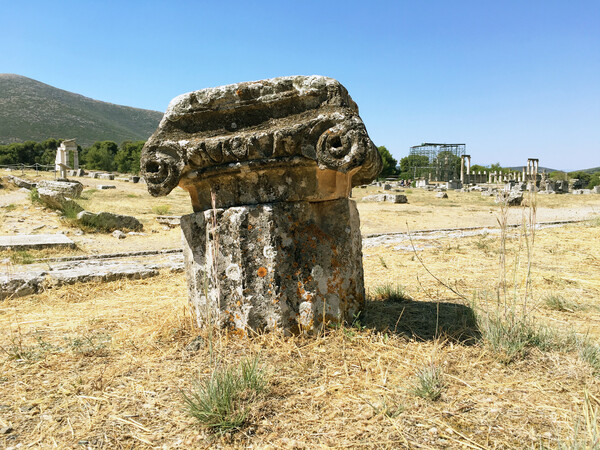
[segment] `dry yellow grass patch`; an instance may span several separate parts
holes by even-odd
[[[498,237],[489,236],[416,242],[420,263],[414,252],[382,247],[365,249],[365,275],[368,290],[385,282],[401,283],[414,300],[386,301],[369,299],[365,317],[352,326],[326,330],[320,337],[286,337],[273,333],[241,340],[224,332],[213,334],[194,330],[188,308],[184,275],[165,274],[153,279],[70,286],[3,303],[0,315],[1,375],[0,426],[14,429],[0,438],[3,446],[26,444],[40,447],[147,448],[231,447],[304,448],[325,447],[430,448],[518,448],[539,446],[554,447],[587,437],[591,428],[584,423],[584,411],[600,407],[600,384],[591,367],[572,352],[531,350],[527,357],[508,364],[481,341],[470,307],[495,308],[495,287],[498,282]],[[600,226],[580,224],[537,231],[531,314],[543,322],[565,330],[572,327],[598,338],[600,280],[597,257],[600,244]],[[194,377],[207,377],[214,369],[236,364],[241,358],[257,356],[269,377],[267,396],[250,411],[247,425],[238,432],[222,435],[208,433],[184,412],[181,392],[188,390]],[[434,402],[417,397],[410,391],[419,370],[432,364],[442,369],[445,385],[440,399]],[[559,293],[582,307],[571,313],[548,309],[542,300],[547,293]],[[513,268],[520,240],[518,230],[508,240],[507,260]],[[522,292],[523,264],[519,262],[516,279],[518,299]],[[430,276],[428,270],[469,300],[465,301]],[[188,346],[200,334],[198,347]]]

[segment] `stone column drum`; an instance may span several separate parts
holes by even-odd
[[[211,323],[238,331],[282,329],[286,333],[311,331],[325,324],[350,320],[363,309],[365,300],[359,218],[355,203],[348,198],[352,187],[370,182],[381,171],[381,159],[358,114],[358,107],[337,80],[319,76],[294,76],[211,88],[182,95],[172,101],[158,128],[142,151],[141,167],[151,195],[166,195],[177,185],[188,191],[195,212],[181,219],[190,300],[199,326]]]

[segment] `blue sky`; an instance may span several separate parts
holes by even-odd
[[[466,143],[474,164],[525,165],[528,157],[539,157],[541,166],[570,170],[600,166],[600,1],[465,1],[461,0],[363,1],[126,1],[30,1],[0,0],[0,73],[17,73],[72,92],[112,103],[164,111],[171,99],[182,93],[218,85],[294,74],[316,74],[334,77],[348,88],[376,145],[385,145],[397,159],[407,155],[410,146],[426,142]]]

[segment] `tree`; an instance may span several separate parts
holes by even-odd
[[[113,170],[114,163],[113,162],[115,156],[118,150],[118,145],[112,141],[96,141],[93,145],[82,152],[81,158],[85,165],[86,169],[109,171]]]
[[[140,161],[141,151],[146,141],[126,141],[121,144],[121,147],[116,154],[114,161],[117,171],[124,173],[131,173],[138,174],[140,170]]]
[[[592,175],[588,173],[581,171],[576,171],[572,172],[568,173],[569,178],[582,180],[581,181],[583,185],[588,185],[591,179]]]
[[[413,154],[405,157],[400,160],[400,178],[405,179],[411,179],[417,177],[424,176],[428,171],[426,168],[430,166],[428,156],[422,155]]]
[[[436,169],[440,177],[448,180],[452,178],[460,176],[460,170],[461,158],[450,151],[441,151],[434,160],[433,165],[438,169]]]
[[[556,181],[568,181],[568,177],[567,173],[560,171],[553,171],[548,174],[549,179]]]
[[[600,171],[592,174],[588,183],[587,189],[591,189],[596,186],[600,186]]]
[[[378,150],[382,158],[383,163],[383,167],[379,177],[384,178],[388,177],[397,173],[396,170],[397,160],[393,158],[391,154],[385,146],[378,146]]]

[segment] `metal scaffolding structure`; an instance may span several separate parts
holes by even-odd
[[[466,153],[466,144],[424,143],[420,145],[411,147],[409,155],[427,156],[429,165],[418,167],[420,173],[427,172],[427,176],[437,181],[444,181],[457,180],[460,175],[460,169],[461,159]]]

